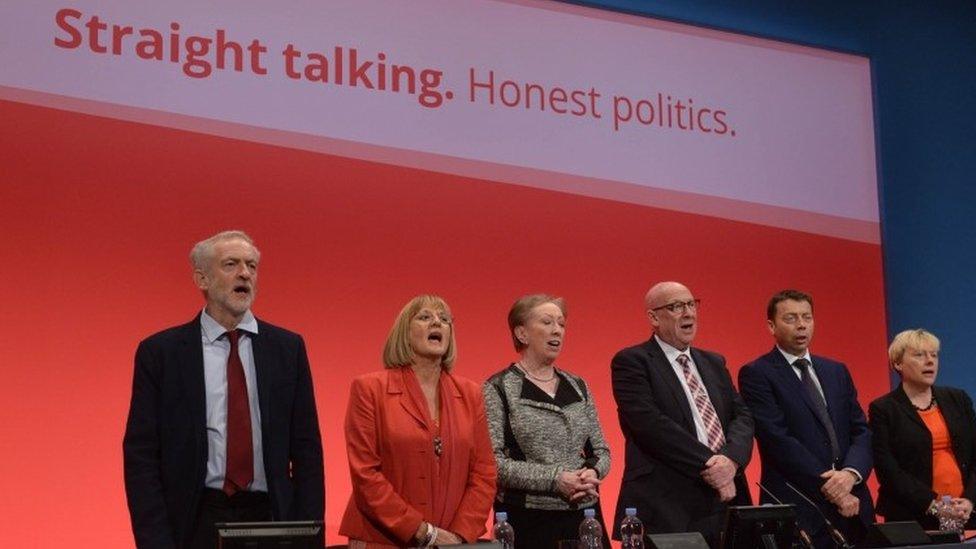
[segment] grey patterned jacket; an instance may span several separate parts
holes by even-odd
[[[488,379],[483,386],[489,429],[498,468],[498,489],[496,499],[509,505],[546,510],[567,510],[594,506],[594,500],[571,504],[562,499],[555,489],[555,480],[558,473],[587,467],[595,470],[601,479],[607,475],[610,465],[610,453],[599,423],[595,407],[585,382],[579,377],[562,370],[557,370],[560,380],[555,397],[551,397],[526,378],[524,373],[513,364]]]

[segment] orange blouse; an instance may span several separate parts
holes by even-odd
[[[919,415],[932,435],[932,449],[933,453],[932,466],[933,475],[932,488],[938,495],[949,495],[955,497],[962,497],[963,487],[961,472],[953,451],[951,438],[943,416],[938,408],[934,408],[924,411],[918,411]]]

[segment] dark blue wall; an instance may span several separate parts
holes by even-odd
[[[969,313],[976,311],[976,201],[972,190],[976,185],[976,111],[976,1],[892,1],[820,0],[807,2],[775,0],[729,1],[710,0],[662,1],[597,0],[583,4],[865,55],[873,62],[879,165],[879,191],[889,334],[911,327],[926,327],[942,339],[940,384],[959,386],[976,396],[976,361],[968,356],[974,350],[976,321]],[[852,319],[851,330],[858,330],[858,319]]]

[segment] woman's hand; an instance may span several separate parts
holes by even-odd
[[[415,541],[422,546],[426,540],[429,526],[427,522],[422,521],[418,527],[414,537]]]
[[[574,471],[564,471],[559,473],[556,478],[556,490],[566,501],[575,502],[590,498],[595,498],[599,497],[597,489],[601,481],[597,477],[595,472],[591,469],[581,469]]]
[[[434,526],[426,522],[421,522],[415,535],[415,539],[418,544],[423,545],[427,540],[428,528],[433,528],[434,536],[432,543],[435,545],[440,545],[461,544],[465,541],[457,535],[451,532]]]
[[[436,528],[436,536],[434,542],[435,545],[443,545],[462,544],[466,542],[459,536],[449,531],[440,528]]]
[[[973,502],[965,498],[954,498],[952,501],[952,508],[956,517],[964,521],[968,521],[973,509]]]
[[[578,472],[574,471],[564,471],[557,474],[555,481],[556,492],[564,499],[568,501],[572,501],[573,495],[581,488],[581,481]]]

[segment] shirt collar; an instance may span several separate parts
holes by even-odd
[[[661,348],[669,362],[674,363],[676,362],[678,356],[684,354],[691,358],[690,351],[690,347],[684,351],[679,350],[673,346],[665,342],[655,334],[654,338]]]
[[[805,352],[803,356],[796,356],[789,353],[777,345],[778,350],[786,360],[788,364],[792,366],[797,359],[804,358],[812,365],[812,359],[808,348]]]
[[[201,323],[202,333],[209,343],[213,343],[223,335],[227,330],[208,314],[204,308],[201,314]],[[238,324],[236,328],[252,334],[258,334],[258,324],[252,312],[249,309]]]

